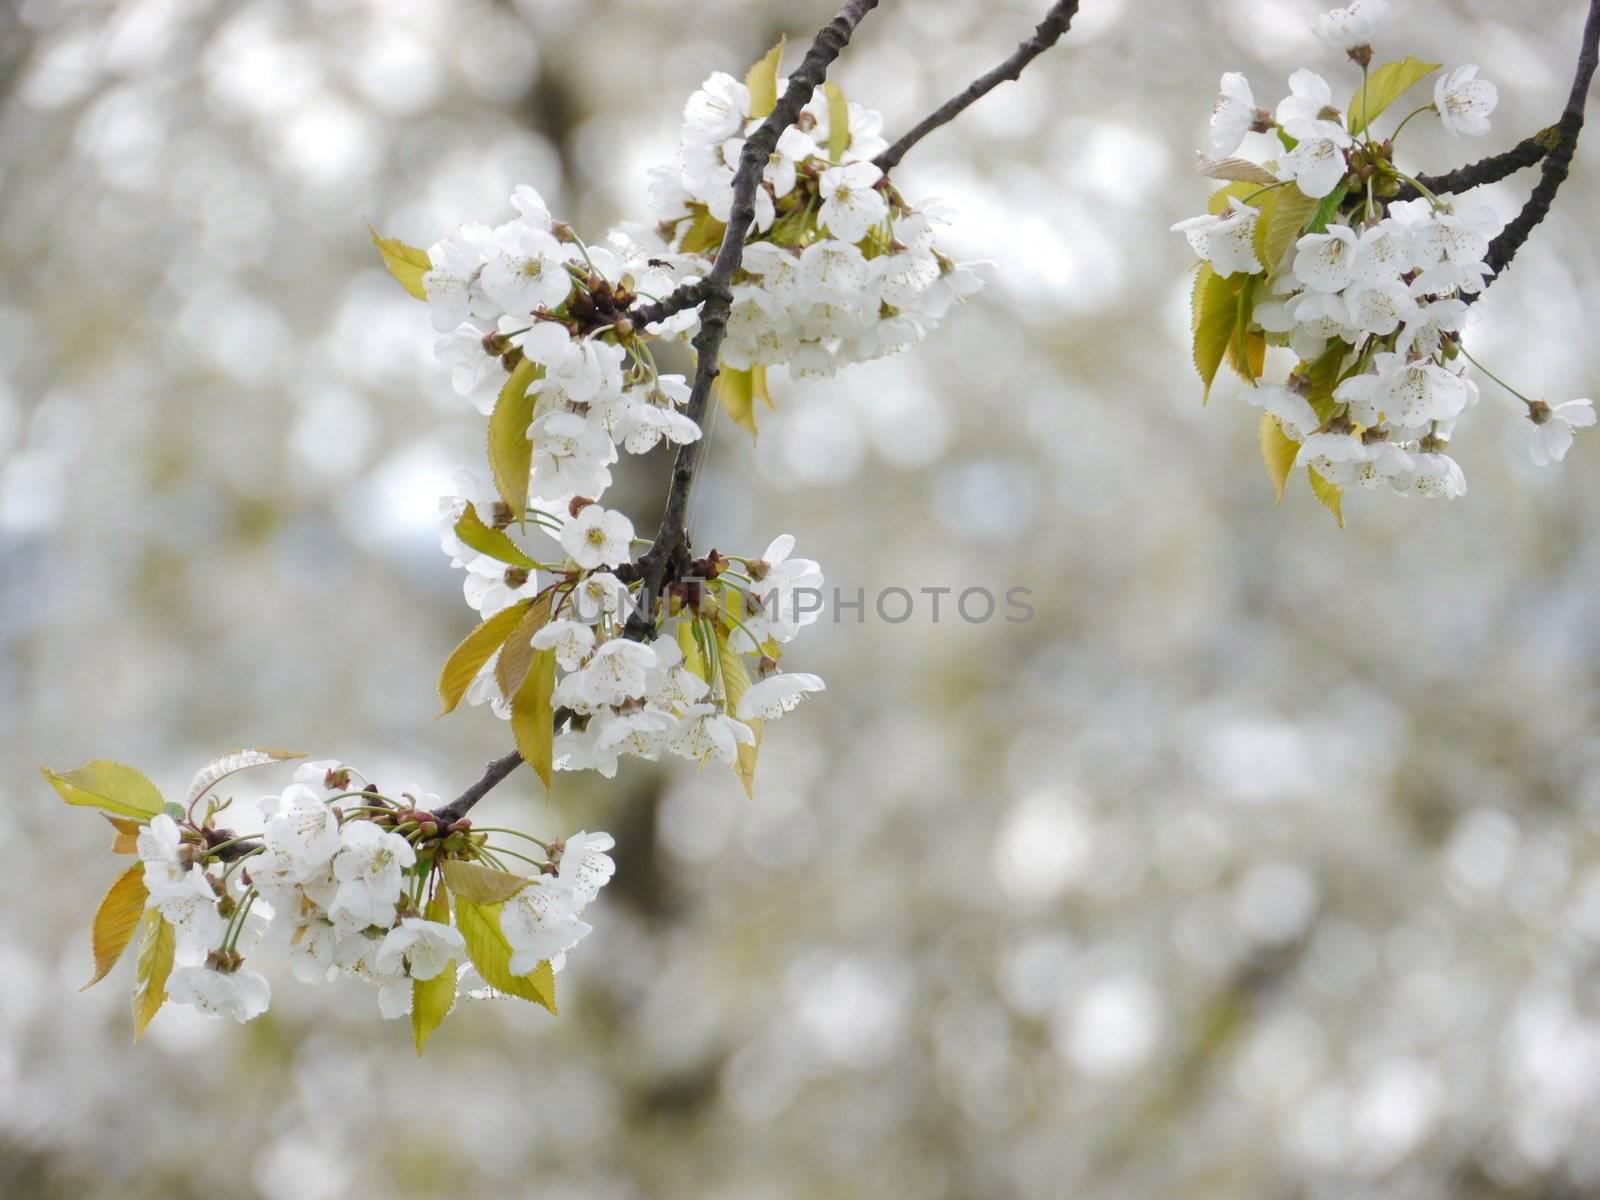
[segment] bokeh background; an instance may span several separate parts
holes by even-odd
[[[824,621],[794,645],[792,667],[824,674],[830,690],[772,730],[754,803],[725,772],[629,761],[614,785],[562,777],[551,801],[522,773],[485,810],[545,833],[613,829],[620,872],[562,983],[563,1017],[507,1002],[458,1010],[420,1061],[363,987],[277,984],[272,1013],[242,1030],[169,1009],[131,1046],[126,967],[87,995],[89,918],[117,865],[97,817],[60,806],[35,769],[114,756],[179,791],[198,764],[235,745],[285,745],[354,762],[383,782],[453,795],[507,739],[482,709],[434,722],[433,672],[472,621],[437,545],[435,502],[458,464],[479,461],[482,429],[432,359],[428,316],[381,272],[362,221],[424,246],[462,220],[501,220],[510,187],[528,181],[589,236],[645,211],[645,169],[673,154],[681,101],[711,69],[741,71],[782,33],[808,40],[831,3],[736,0],[19,0],[0,14],[0,779],[6,824],[0,903],[0,1195],[6,1197],[406,1197],[675,1198],[1576,1197],[1600,1193],[1600,743],[1595,724],[1600,585],[1600,436],[1586,432],[1561,468],[1533,469],[1517,404],[1488,386],[1455,441],[1471,492],[1452,504],[1353,494],[1342,534],[1299,483],[1277,509],[1255,451],[1256,414],[1225,385],[1205,410],[1185,351],[1188,249],[1166,226],[1201,209],[1208,186],[1189,171],[1221,69],[1244,68],[1269,104],[1297,65],[1353,74],[1308,36],[1309,0],[1089,1],[1064,46],[916,150],[896,175],[907,195],[952,203],[951,248],[996,262],[992,285],[917,352],[807,387],[781,384],[757,446],[724,421],[697,510],[700,543],[752,554],[787,530],[841,588],[1031,587],[1033,622]],[[1482,304],[1468,343],[1502,374],[1553,401],[1600,392],[1592,329],[1600,287],[1600,134],[1593,133],[1552,216]],[[1503,97],[1493,136],[1460,144],[1413,121],[1412,163],[1442,170],[1554,121],[1568,86],[1583,4],[1409,1],[1379,51],[1480,63]],[[840,85],[900,130],[1010,49],[1045,5],[885,0],[837,68]],[[665,468],[658,452],[611,495],[651,528]],[[287,777],[259,771],[235,789],[248,802]],[[1508,216],[1527,176],[1485,193]]]

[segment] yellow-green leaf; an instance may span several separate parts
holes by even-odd
[[[1220,215],[1228,211],[1230,199],[1236,199],[1243,201],[1248,197],[1254,196],[1262,190],[1261,185],[1246,181],[1236,181],[1214,191],[1208,199],[1208,211],[1213,215]]]
[[[504,531],[490,527],[481,520],[473,504],[469,502],[453,529],[455,536],[465,545],[502,563],[532,571],[537,565]]]
[[[479,863],[448,858],[439,865],[446,882],[457,897],[479,904],[499,904],[511,898],[531,883],[529,878],[489,867]]]
[[[1260,206],[1261,212],[1256,228],[1255,245],[1257,255],[1269,275],[1278,273],[1285,257],[1299,237],[1318,206],[1318,200],[1305,196],[1296,186],[1284,186],[1269,192]]]
[[[1192,296],[1192,325],[1194,337],[1194,362],[1204,384],[1203,402],[1208,399],[1213,381],[1222,362],[1227,354],[1234,332],[1238,310],[1237,295],[1229,279],[1218,276],[1208,263],[1202,263],[1199,269]]]
[[[1264,371],[1266,348],[1265,338],[1259,333],[1253,333],[1249,329],[1253,314],[1255,288],[1260,276],[1246,276],[1235,292],[1235,312],[1234,331],[1228,346],[1227,360],[1234,371],[1253,387]]]
[[[1340,529],[1344,529],[1344,519],[1342,515],[1342,487],[1332,484],[1312,469],[1308,468],[1308,477],[1312,492],[1317,498],[1333,515]]]
[[[148,894],[143,879],[143,863],[131,867],[115,881],[105,895],[96,913],[92,928],[92,944],[95,963],[95,975],[81,990],[86,990],[105,977],[113,968],[131,939],[143,913]]]
[[[456,996],[458,971],[455,964],[451,963],[434,978],[426,980],[413,979],[412,1023],[416,1053],[420,1057],[429,1038],[453,1008]],[[443,924],[450,924],[450,906],[449,893],[443,881],[436,884],[435,891],[424,912],[425,919]]]
[[[753,373],[748,370],[735,370],[723,365],[715,379],[716,394],[719,402],[737,424],[751,433],[752,437],[757,435],[753,404],[754,393]]]
[[[531,639],[550,619],[552,594],[547,592],[531,601],[517,624],[506,639],[495,668],[496,680],[506,701],[514,701],[532,667],[536,653],[531,644]]]
[[[373,242],[378,249],[386,267],[396,280],[414,297],[421,300],[428,299],[423,279],[424,274],[431,269],[431,263],[426,251],[408,245],[396,239],[383,238],[369,223],[368,227]]]
[[[751,389],[753,399],[758,399],[770,410],[776,410],[768,388],[768,370],[766,364],[754,364],[751,369]]]
[[[144,824],[129,818],[114,816],[108,813],[101,813],[116,831],[112,849],[114,853],[128,855],[137,854],[137,837]]]
[[[691,215],[689,228],[680,235],[679,249],[685,253],[715,252],[720,246],[726,233],[726,225],[714,218],[704,206],[691,204]]]
[[[829,133],[828,156],[833,163],[840,162],[850,143],[849,115],[848,104],[842,90],[829,80],[823,86],[828,105]]]
[[[516,366],[503,386],[488,424],[488,457],[498,492],[520,523],[525,519],[530,481],[532,447],[528,432],[536,401],[529,388],[541,374],[541,367],[525,357]]]
[[[447,659],[439,676],[438,689],[442,705],[441,715],[451,712],[458,706],[466,691],[488,660],[505,643],[534,601],[530,599],[519,602],[486,619],[458,644]]]
[[[1304,376],[1309,386],[1306,392],[1306,399],[1316,413],[1320,421],[1327,421],[1337,406],[1333,395],[1339,381],[1339,377],[1348,348],[1344,342],[1332,338],[1328,347],[1318,359],[1311,363],[1301,362],[1295,372]]]
[[[750,115],[752,119],[763,119],[772,113],[777,101],[777,82],[779,66],[786,39],[781,37],[775,46],[747,71],[746,85],[750,94],[751,106]]]
[[[717,654],[728,714],[736,716],[738,705],[751,683],[743,658],[729,646],[726,630],[719,630],[717,636]],[[738,743],[734,770],[748,796],[753,799],[756,766],[765,723],[757,718],[745,721],[755,735],[754,744]]]
[[[114,814],[137,818],[147,818],[163,812],[163,799],[159,790],[148,778],[134,768],[108,760],[93,760],[82,767],[62,773],[41,766],[41,773],[68,804],[95,807]]]
[[[705,658],[695,633],[695,622],[686,620],[679,623],[676,629],[676,637],[683,656],[683,667],[702,681],[709,682],[709,675]]]
[[[542,1005],[552,1013],[556,1012],[554,975],[548,962],[543,962],[533,971],[520,977],[510,973],[511,948],[500,927],[500,904],[481,905],[457,896],[456,902],[456,926],[463,935],[471,962],[489,985],[498,991]]]
[[[140,929],[136,976],[132,1002],[134,1021],[135,1041],[139,1039],[166,999],[165,984],[173,966],[176,940],[174,927],[164,919],[158,909],[150,909],[145,912]]]
[[[1261,415],[1258,428],[1258,440],[1262,458],[1275,490],[1275,503],[1281,503],[1288,478],[1293,468],[1301,444],[1288,438],[1284,432],[1280,420],[1272,414],[1264,411]]]
[[[1425,62],[1409,56],[1401,61],[1383,64],[1370,72],[1364,86],[1358,86],[1353,95],[1348,111],[1348,129],[1353,134],[1358,134],[1380,115],[1404,93],[1439,68],[1442,64]]]
[[[305,757],[302,752],[271,748],[261,749],[252,748],[232,751],[213,760],[201,768],[194,777],[183,801],[183,806],[187,808],[223,779],[235,773],[256,766],[269,765]]]
[[[555,654],[553,650],[541,650],[534,653],[531,665],[513,698],[511,723],[516,747],[524,759],[540,778],[548,792],[552,783],[554,722],[553,695],[556,673]]]

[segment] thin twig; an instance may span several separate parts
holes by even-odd
[[[446,826],[463,817],[491,790],[515,770],[524,760],[520,752],[513,750],[508,754],[487,764],[482,776],[450,803],[434,811],[434,816],[441,826]]]
[[[914,145],[930,132],[948,123],[974,103],[1003,82],[1016,80],[1028,64],[1055,44],[1067,31],[1079,7],[1079,0],[1057,0],[1036,28],[1033,36],[1021,43],[1011,55],[995,68],[978,78],[959,94],[938,108],[876,158],[873,162],[887,175]]]

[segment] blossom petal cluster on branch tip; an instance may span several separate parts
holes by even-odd
[[[933,225],[939,210],[914,210],[871,160],[886,149],[880,114],[842,99],[832,87],[817,89],[792,125],[778,139],[755,194],[755,221],[733,287],[733,305],[721,354],[725,366],[741,371],[787,364],[795,377],[829,376],[843,365],[895,353],[922,340],[952,306],[978,291],[987,262],[955,262],[935,248]],[[651,194],[659,231],[674,252],[694,257],[715,253],[731,210],[735,169],[746,138],[766,114],[753,112],[748,87],[720,72],[708,78],[685,107],[679,162],[655,169]],[[709,257],[697,273],[710,271]]]
[[[413,1014],[419,1047],[453,1004],[459,986],[472,991],[472,970],[496,987],[554,1006],[553,977],[590,928],[580,917],[616,871],[608,833],[582,831],[545,847],[549,860],[532,860],[534,875],[520,876],[502,869],[500,855],[516,852],[452,821],[447,826],[434,819],[439,797],[413,792],[392,798],[373,785],[354,787],[361,773],[336,762],[304,763],[283,790],[258,801],[263,833],[257,838],[241,838],[215,827],[215,817],[229,806],[212,800],[202,817],[170,805],[131,825],[124,852],[136,854],[139,888],[128,895],[141,907],[146,925],[161,932],[141,947],[137,991],[245,1023],[270,1007],[271,985],[253,966],[276,959],[305,984],[352,978],[374,986],[379,1012],[389,1019]],[[106,911],[96,921],[97,948],[112,927],[131,928],[141,909]],[[427,995],[428,1013],[413,1013],[416,997]],[[457,867],[479,872],[450,882]],[[481,933],[481,922],[491,922],[499,935]]]
[[[1212,153],[1232,156],[1252,129],[1276,134],[1283,153],[1259,165],[1235,159],[1202,159],[1202,168],[1231,181],[1215,194],[1208,213],[1175,224],[1202,263],[1194,294],[1195,361],[1208,388],[1224,361],[1252,387],[1246,398],[1260,409],[1262,452],[1280,495],[1289,470],[1304,468],[1319,498],[1339,515],[1339,493],[1349,485],[1386,486],[1403,495],[1450,498],[1465,494],[1465,476],[1446,451],[1459,418],[1479,397],[1461,341],[1474,298],[1491,278],[1490,247],[1506,226],[1494,209],[1470,202],[1448,203],[1420,188],[1395,160],[1395,136],[1411,117],[1431,112],[1451,134],[1483,134],[1498,96],[1471,64],[1446,72],[1433,84],[1433,103],[1417,106],[1385,137],[1373,130],[1383,111],[1438,68],[1413,58],[1374,66],[1370,41],[1389,10],[1385,0],[1360,0],[1315,19],[1316,36],[1347,51],[1362,73],[1342,107],[1326,77],[1303,67],[1289,77],[1289,92],[1270,114],[1258,108],[1248,81],[1235,71],[1224,75],[1207,130]],[[1528,402],[1536,462],[1560,459],[1593,409]],[[1269,347],[1292,349],[1298,362],[1281,383],[1264,377]]]

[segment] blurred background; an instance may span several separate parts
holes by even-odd
[[[754,803],[727,772],[627,760],[616,783],[561,777],[552,800],[521,772],[482,811],[543,833],[614,830],[619,871],[563,981],[561,1018],[509,1001],[458,1010],[421,1060],[358,984],[310,990],[277,975],[272,1013],[242,1029],[169,1008],[131,1045],[127,967],[85,996],[92,909],[120,866],[98,817],[62,807],[35,769],[117,757],[179,793],[198,764],[236,745],[282,745],[353,762],[387,785],[454,795],[509,739],[483,709],[435,723],[434,672],[472,620],[438,546],[436,503],[458,464],[480,462],[482,427],[432,359],[428,315],[383,273],[362,222],[423,246],[465,220],[501,221],[512,185],[528,181],[588,237],[646,210],[646,168],[673,155],[682,100],[714,68],[740,72],[782,33],[807,43],[832,1],[674,0],[19,0],[0,15],[0,776],[8,834],[0,893],[0,1197],[405,1197],[676,1198],[1575,1197],[1600,1193],[1600,645],[1600,435],[1583,433],[1563,467],[1533,469],[1519,405],[1489,385],[1454,443],[1471,491],[1454,504],[1353,493],[1342,534],[1298,480],[1277,509],[1255,447],[1256,412],[1223,385],[1206,410],[1186,352],[1189,250],[1167,225],[1202,210],[1209,186],[1190,172],[1221,70],[1244,69],[1269,105],[1301,64],[1350,86],[1353,69],[1309,37],[1312,0],[1089,1],[1064,45],[917,149],[895,175],[908,197],[954,205],[948,247],[998,264],[989,287],[918,351],[803,387],[780,381],[758,445],[723,421],[696,518],[701,545],[750,554],[787,530],[840,588],[1031,587],[1032,623],[854,619],[812,627],[786,664],[824,675],[829,691],[771,731]],[[1593,132],[1549,220],[1482,304],[1468,344],[1500,374],[1552,402],[1600,392],[1591,307],[1600,296],[1600,132]],[[1404,2],[1378,51],[1479,64],[1502,91],[1493,135],[1460,143],[1413,121],[1412,166],[1442,170],[1553,122],[1568,89],[1582,3]],[[1011,49],[1045,2],[884,2],[836,69],[848,96],[885,112],[891,137]],[[610,497],[653,528],[665,461],[631,461]],[[288,770],[239,777],[243,802],[281,786]],[[1509,217],[1529,176],[1485,193]]]

